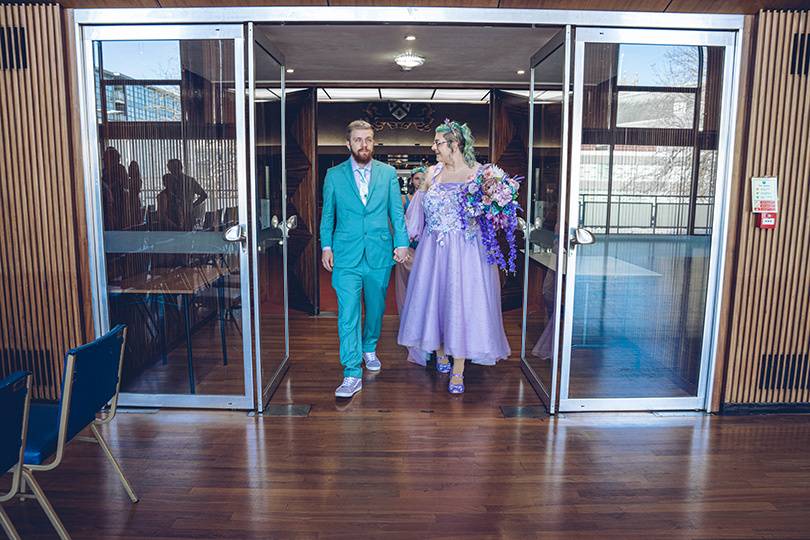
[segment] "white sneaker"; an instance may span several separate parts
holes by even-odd
[[[336,389],[335,394],[336,397],[346,398],[350,398],[362,389],[362,379],[354,377],[344,377],[342,384]]]
[[[370,371],[375,372],[380,371],[381,367],[381,363],[377,356],[376,357],[376,352],[369,352],[367,353],[363,353],[363,357],[365,362],[365,367]]]

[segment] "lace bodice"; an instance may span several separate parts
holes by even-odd
[[[423,201],[426,231],[429,234],[437,234],[440,238],[440,242],[447,233],[461,231],[463,229],[459,211],[459,197],[465,184],[461,183],[447,183],[443,184],[433,184],[426,192]]]
[[[479,230],[477,224],[473,223],[463,228],[461,213],[462,205],[461,197],[470,181],[437,183],[435,180],[442,168],[440,163],[434,173],[430,187],[425,191],[417,191],[406,212],[406,224],[410,237],[418,239],[427,235],[434,235],[439,245],[444,245],[447,235],[457,233],[463,233],[466,240],[470,241],[475,239]]]
[[[436,234],[439,245],[444,245],[445,238],[449,233],[463,232],[467,241],[475,239],[478,228],[476,224],[469,224],[464,228],[462,222],[462,218],[460,214],[463,194],[470,181],[458,182],[435,183],[435,179],[443,169],[440,164],[436,169],[433,177],[434,181],[428,189],[422,202],[425,216],[425,229],[427,234]]]

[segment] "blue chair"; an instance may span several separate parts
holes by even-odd
[[[13,469],[12,485],[8,493],[0,497],[0,503],[8,501],[19,494],[24,478],[31,487],[45,512],[56,519],[55,527],[62,538],[70,538],[62,535],[64,528],[38,484],[26,469],[22,466],[27,432],[27,424],[30,410],[31,378],[30,372],[16,372],[0,381],[0,411],[4,412],[0,419],[0,472],[4,473]],[[20,537],[2,507],[0,505],[0,524],[11,540],[20,540]]]
[[[119,325],[90,343],[68,351],[65,358],[61,399],[58,403],[32,403],[30,410],[27,439],[24,454],[24,467],[28,472],[53,470],[61,463],[65,446],[74,439],[98,443],[116,471],[130,499],[136,503],[138,499],[97,427],[113,420],[116,412],[127,327]],[[77,436],[89,426],[94,438]],[[104,416],[97,417],[109,403],[110,409]],[[54,522],[55,512],[48,516]],[[25,481],[21,489],[25,492]],[[38,499],[40,494],[34,489]]]
[[[0,419],[0,472],[5,473],[13,469],[13,476],[11,489],[8,493],[0,497],[0,502],[5,502],[13,498],[19,491],[22,468],[23,452],[25,445],[27,418],[30,402],[31,377],[29,372],[16,372],[0,381],[0,411],[4,412]],[[5,511],[0,505],[0,523],[8,536],[13,540],[19,540],[19,536]]]

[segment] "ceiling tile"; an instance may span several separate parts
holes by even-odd
[[[484,101],[489,91],[488,89],[437,89],[432,100],[443,101]]]
[[[760,0],[672,0],[666,12],[703,13],[753,14],[755,14],[762,9],[808,9],[810,3],[806,0],[780,0],[776,1]]]
[[[548,9],[600,10],[613,11],[654,11],[661,12],[665,10],[670,0],[500,0],[500,8]]]
[[[379,94],[378,89],[374,88],[324,88],[324,90],[331,100],[379,100]]]
[[[157,0],[61,0],[57,2],[65,8],[150,8],[161,7]]]
[[[398,6],[405,7],[461,7],[494,8],[498,7],[498,0],[407,0],[403,1],[391,0],[329,0],[329,6],[367,6],[394,7]]]
[[[527,69],[531,56],[557,32],[558,28],[502,27],[479,27],[395,25],[280,25],[260,24],[255,29],[284,54],[288,65],[296,69],[288,81],[300,84],[321,84],[325,86],[369,86],[399,88],[416,86],[425,87],[456,87],[485,88],[491,85],[504,87],[528,85],[528,74],[518,75],[517,69]],[[394,57],[408,49],[426,58],[426,64],[410,71],[403,71],[394,62]],[[261,82],[276,76],[270,63],[258,65],[257,77]],[[411,42],[403,39],[410,34],[416,35],[418,40]],[[466,45],[459,48],[459,40],[463,37]],[[499,61],[481,61],[495,58]]]
[[[383,99],[388,100],[430,100],[433,94],[433,89],[417,88],[409,88],[405,89],[401,88],[382,88],[380,91]]]

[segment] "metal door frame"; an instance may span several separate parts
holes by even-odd
[[[238,189],[238,218],[240,226],[248,227],[248,196],[246,166],[245,67],[244,28],[241,24],[210,25],[125,25],[121,26],[81,26],[77,33],[77,64],[79,72],[79,103],[81,119],[82,150],[85,178],[85,201],[86,205],[94,329],[98,337],[110,328],[104,241],[103,212],[98,150],[99,139],[96,118],[96,103],[93,41],[141,41],[207,39],[234,40],[234,65],[236,140],[236,173]],[[119,404],[125,406],[242,409],[254,408],[255,387],[253,376],[253,355],[251,337],[251,315],[249,309],[242,309],[242,347],[244,378],[244,393],[240,395],[121,393]],[[240,292],[243,298],[250,298],[250,290],[248,249],[244,246],[239,248],[240,258]]]
[[[289,308],[288,285],[288,243],[289,233],[286,227],[287,217],[286,127],[286,70],[286,61],[283,54],[271,43],[254,32],[254,23],[247,24],[248,99],[249,132],[250,144],[250,180],[251,204],[253,218],[250,224],[250,249],[253,290],[251,312],[253,316],[256,381],[256,411],[263,412],[289,367]],[[256,60],[255,43],[261,40],[260,46],[280,67],[280,97],[281,193],[282,214],[281,218],[283,286],[284,335],[285,349],[281,363],[265,384],[262,377],[261,316],[261,305],[258,260],[258,217],[256,213],[258,198],[258,182],[256,162],[256,102],[255,97],[256,87],[255,64]]]
[[[680,30],[623,29],[612,28],[579,28],[574,41],[574,101],[571,152],[571,184],[569,196],[568,235],[570,241],[578,224],[579,175],[582,149],[582,120],[584,85],[584,51],[586,43],[618,43],[660,45],[682,45],[724,47],[723,81],[718,141],[725,141],[718,146],[717,180],[715,186],[715,208],[713,217],[708,284],[704,318],[700,373],[697,395],[692,397],[626,398],[569,398],[576,267],[576,251],[568,241],[566,283],[563,352],[559,411],[669,410],[706,410],[712,393],[712,377],[716,363],[716,342],[719,320],[724,259],[727,231],[727,204],[729,199],[731,163],[733,157],[734,139],[733,119],[736,114],[736,105],[740,49],[738,41],[740,35],[730,32],[704,32]]]
[[[560,168],[559,207],[560,233],[557,240],[557,277],[555,285],[555,309],[553,325],[555,329],[552,348],[550,388],[546,388],[542,381],[526,359],[529,275],[529,251],[531,247],[530,235],[534,228],[533,221],[536,216],[532,215],[526,226],[524,247],[525,253],[521,353],[521,367],[540,398],[545,403],[549,414],[555,414],[557,406],[558,369],[560,359],[561,311],[564,273],[558,271],[564,267],[565,248],[566,244],[565,237],[567,214],[562,210],[566,208],[568,171],[570,96],[570,86],[572,41],[573,29],[571,25],[566,25],[562,30],[532,56],[530,64],[529,111],[529,126],[528,171],[526,179],[528,183],[526,206],[524,212],[530,212],[534,202],[533,153],[534,146],[535,86],[535,68],[546,59],[560,49],[564,47],[564,61],[562,87],[562,103],[560,141]]]
[[[92,170],[98,156],[90,138],[95,136],[88,127],[94,126],[94,103],[86,101],[94,96],[94,88],[85,88],[86,71],[83,42],[84,30],[90,25],[150,25],[163,35],[164,29],[178,25],[271,23],[340,24],[357,22],[387,24],[465,24],[475,21],[479,25],[571,26],[580,38],[585,31],[608,26],[614,31],[625,29],[661,36],[678,34],[686,30],[708,39],[711,35],[719,35],[733,43],[726,49],[723,88],[723,105],[721,129],[727,134],[725,147],[719,149],[724,158],[718,162],[714,231],[718,236],[712,247],[711,294],[708,298],[706,325],[711,331],[709,337],[704,332],[704,354],[707,339],[711,340],[709,360],[703,359],[708,375],[702,374],[705,400],[696,404],[696,408],[706,408],[712,397],[716,347],[714,341],[719,330],[720,282],[724,270],[727,220],[727,203],[730,191],[731,156],[734,142],[737,100],[740,81],[742,32],[745,19],[743,15],[525,9],[417,7],[323,7],[293,6],[278,7],[78,9],[72,10],[76,40],[80,81],[78,92],[83,142],[82,154],[86,175],[92,182],[86,188],[91,286],[96,333],[103,327],[100,313],[106,306],[104,263],[99,236],[100,216],[94,214],[96,202],[89,193],[98,187],[97,172]],[[218,397],[208,404],[176,406],[235,406]],[[246,368],[246,380],[253,371]],[[250,397],[256,395],[251,383]],[[580,127],[574,126],[574,134],[578,133]],[[243,210],[240,204],[240,223]],[[245,175],[243,167],[238,174]],[[574,123],[578,116],[575,109]]]

